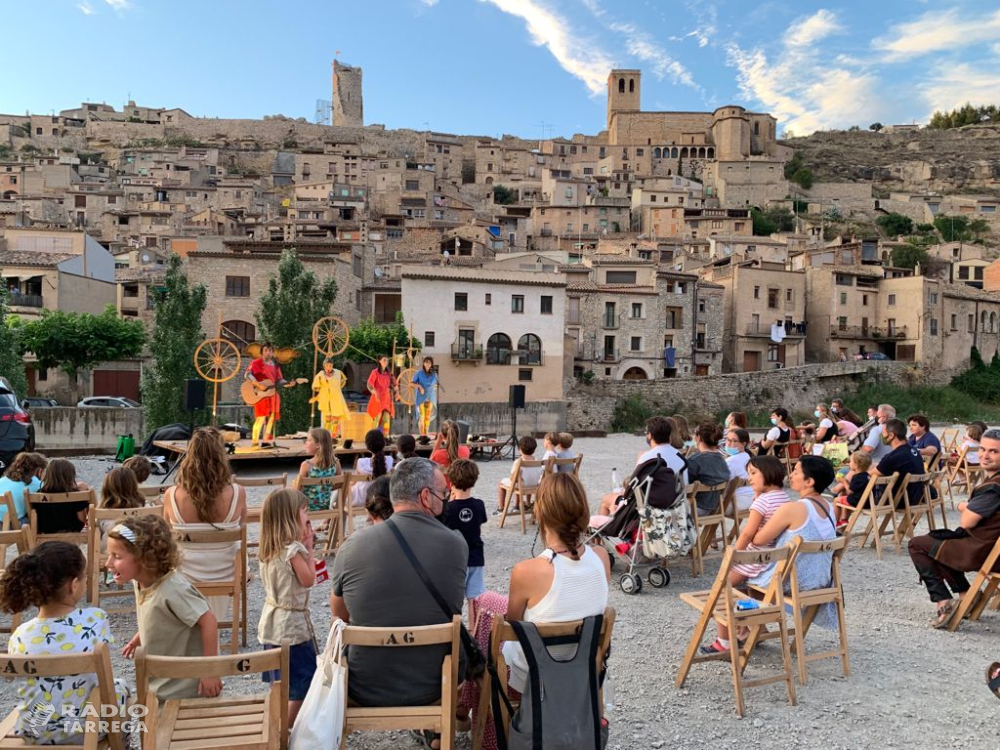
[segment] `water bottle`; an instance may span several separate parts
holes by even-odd
[[[622,488],[622,484],[616,467],[612,469],[611,484],[611,490],[612,492],[620,490]]]
[[[609,675],[605,679],[603,686],[603,698],[605,711],[605,715],[611,714],[615,707],[615,697],[616,697],[614,684]]]

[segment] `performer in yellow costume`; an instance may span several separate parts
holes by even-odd
[[[339,436],[340,420],[346,418],[348,414],[348,408],[342,390],[347,383],[347,379],[343,372],[334,368],[332,360],[326,357],[323,362],[323,370],[315,375],[312,385],[313,397],[309,402],[316,403],[322,417],[322,427],[328,430],[334,438]]]

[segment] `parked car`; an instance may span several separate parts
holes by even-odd
[[[101,407],[124,408],[141,408],[141,405],[135,401],[125,397],[118,397],[100,396],[98,397],[87,397],[78,402],[77,407]]]
[[[19,452],[35,450],[35,430],[30,416],[20,405],[9,382],[4,378],[0,377],[0,463],[5,469]]]
[[[30,396],[23,399],[20,405],[25,409],[41,407],[46,408],[59,406],[58,402],[54,399],[41,397],[32,397]]]
[[[884,353],[880,352],[868,352],[866,355],[866,359],[871,360],[890,360],[890,357]]]

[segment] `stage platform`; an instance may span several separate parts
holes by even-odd
[[[241,440],[235,443],[235,452],[228,455],[231,460],[256,460],[305,458],[309,457],[304,450],[305,438],[277,438],[274,447],[261,448],[252,446],[249,439]],[[154,446],[181,456],[187,451],[188,441],[154,441]],[[356,443],[349,448],[338,447],[334,450],[338,458],[347,457],[352,460],[359,456],[366,455],[368,452],[362,441],[360,447],[355,447]]]

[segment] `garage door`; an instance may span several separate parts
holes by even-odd
[[[140,394],[139,390],[140,374],[139,370],[93,370],[93,396],[119,396],[129,398],[140,402]]]

